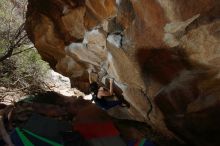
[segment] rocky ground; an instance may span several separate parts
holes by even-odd
[[[47,91],[53,91],[61,94],[65,96],[84,96],[86,95],[75,88],[71,88],[70,79],[58,73],[53,71],[54,70],[49,70],[45,79],[45,81],[44,81],[46,86],[44,90]],[[21,89],[14,88],[10,88],[0,87],[0,97],[1,103],[9,105],[13,102],[11,101],[18,101],[21,99],[26,98],[27,95],[28,97],[28,93],[25,91]]]
[[[146,138],[149,140],[153,141],[156,145],[161,146],[179,146],[182,144],[177,141],[167,140],[167,139],[151,129],[151,127],[145,123],[129,120],[115,119],[110,116],[104,111],[98,108],[88,100],[84,100],[82,97],[70,96],[65,96],[55,92],[52,91],[43,93],[33,96],[29,96],[25,99],[14,104],[14,106],[11,110],[10,115],[9,122],[6,123],[7,130],[10,131],[14,128],[18,127],[27,122],[27,121],[33,113],[36,113],[44,116],[53,118],[59,120],[67,121],[72,124],[83,121],[89,122],[90,121],[102,121],[107,119],[111,119],[113,121],[120,132],[122,137],[126,140],[131,139],[137,139]],[[1,111],[6,107],[2,107]]]

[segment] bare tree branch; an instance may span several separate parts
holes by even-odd
[[[15,3],[13,3],[13,6],[10,13],[10,18],[8,24],[8,40],[10,40],[11,28],[11,24],[12,20],[13,12],[16,7]]]
[[[1,62],[8,58],[12,56],[13,54],[14,49],[18,48],[22,45],[24,45],[26,40],[28,40],[27,35],[24,30],[24,24],[25,23],[21,24],[19,28],[17,30],[12,40],[9,40],[10,43],[9,44],[8,49],[7,47],[6,51],[3,56],[0,56],[0,62]],[[23,33],[23,37],[22,35]]]
[[[22,23],[19,27],[15,33],[14,38],[14,40],[18,38],[24,30],[25,23]]]
[[[12,56],[17,55],[24,52],[31,50],[31,49],[35,47],[30,47],[28,48],[27,48],[18,52],[13,53]]]
[[[1,62],[8,58],[12,55],[13,51],[14,48],[9,48],[6,53],[2,56],[0,58],[0,62]]]

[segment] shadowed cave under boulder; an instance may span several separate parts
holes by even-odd
[[[220,83],[219,79],[220,53],[220,39],[219,35],[220,25],[219,15],[220,11],[220,4],[218,0],[203,0],[195,1],[191,0],[187,1],[181,0],[177,1],[169,0],[87,0],[83,1],[75,0],[29,0],[27,13],[26,28],[29,37],[36,47],[44,60],[47,61],[54,70],[70,78],[72,86],[88,93],[89,82],[88,77],[88,69],[93,71],[93,79],[104,85],[109,78],[113,78],[116,93],[122,96],[130,103],[131,107],[127,110],[119,108],[107,112],[115,118],[122,118],[142,122],[150,126],[153,130],[170,139],[174,139],[185,142],[190,145],[218,146],[220,142],[218,138],[220,127],[218,124],[220,120],[218,115],[219,111]]]

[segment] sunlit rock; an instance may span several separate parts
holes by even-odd
[[[88,93],[88,70],[92,68],[94,77],[95,75],[99,82],[106,83],[109,78],[114,78],[114,90],[118,95],[122,95],[132,106],[128,109],[123,109],[119,108],[113,110],[110,114],[116,117],[120,117],[120,113],[125,118],[132,119],[148,123],[153,129],[170,138],[175,138],[180,141],[184,141],[190,145],[218,146],[220,142],[218,139],[220,130],[218,123],[220,123],[219,113],[220,97],[219,65],[220,59],[220,37],[219,33],[220,27],[219,17],[220,3],[218,0],[175,0],[92,0],[79,1],[77,0],[29,0],[27,16],[26,27],[29,37],[33,42],[44,60],[48,61],[55,70],[70,78],[72,87],[76,87]]]

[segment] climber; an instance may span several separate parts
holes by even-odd
[[[107,89],[103,87],[99,87],[97,83],[98,82],[92,82],[91,77],[91,72],[89,72],[90,91],[92,95],[92,101],[93,101],[100,107],[105,110],[107,110],[114,107],[118,105],[122,107],[130,107],[130,104],[126,101],[123,99],[121,99],[113,100],[114,97],[113,92],[113,79],[110,79],[110,89]]]

